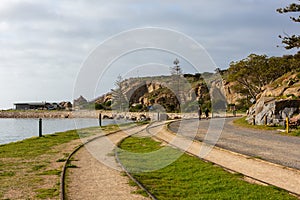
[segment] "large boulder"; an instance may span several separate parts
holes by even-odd
[[[279,124],[283,125],[285,118],[287,117],[291,118],[294,114],[298,114],[299,112],[300,104],[300,100],[285,99],[277,100],[275,98],[269,97],[263,97],[258,100],[256,104],[249,109],[249,113],[248,114],[247,119],[250,124],[253,124],[253,119],[255,120],[255,124],[260,125],[264,125],[267,121],[267,124]]]

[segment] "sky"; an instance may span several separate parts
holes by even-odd
[[[296,1],[252,0],[192,0],[188,1],[170,0],[161,1],[157,0],[148,1],[138,0],[116,0],[112,1],[92,0],[0,0],[0,110],[14,107],[12,103],[21,102],[37,102],[46,101],[50,102],[71,101],[80,95],[76,91],[77,81],[91,54],[100,48],[105,52],[111,52],[113,48],[120,47],[126,39],[118,41],[118,46],[105,46],[105,41],[113,39],[126,31],[154,27],[172,31],[192,39],[204,49],[217,67],[224,69],[228,68],[230,62],[240,60],[252,53],[279,56],[296,53],[284,49],[277,35],[290,34],[299,34],[299,27],[289,19],[289,15],[283,15],[276,12],[277,8],[285,6]],[[118,75],[125,77],[135,76],[154,75],[158,73],[168,74],[175,58],[179,57],[181,67],[185,73],[191,73],[198,72],[189,65],[188,60],[173,52],[156,49],[148,50],[143,49],[120,56],[109,65],[109,70],[99,76],[95,92],[85,94],[83,90],[81,94],[89,100],[108,91],[113,87]],[[179,40],[174,42],[180,49],[182,44]],[[167,34],[161,41],[169,41]],[[103,65],[98,70],[104,70]],[[85,77],[87,83],[90,77]],[[90,87],[86,83],[85,87]]]

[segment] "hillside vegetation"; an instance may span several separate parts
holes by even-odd
[[[132,78],[124,80],[120,77],[116,80],[114,89],[110,92],[86,104],[83,108],[127,111],[149,111],[154,110],[170,112],[196,112],[199,107],[212,109],[211,97],[213,96],[214,100],[213,104],[223,104],[221,95],[225,98],[229,110],[234,104],[234,109],[245,111],[262,96],[269,96],[281,98],[289,98],[298,99],[300,96],[300,52],[294,55],[288,55],[280,57],[269,57],[265,55],[261,55],[251,54],[246,58],[239,61],[231,62],[229,68],[225,70],[217,68],[214,73],[180,74],[173,74],[169,76],[144,77]]]
[[[259,55],[251,54],[246,58],[240,61],[232,62],[228,70],[222,71],[223,76],[227,83],[229,83],[232,85],[231,89],[234,93],[239,94],[242,98],[239,99],[238,102],[231,102],[234,103],[248,105],[245,107],[249,107],[253,103],[264,93],[271,96],[276,97],[286,96],[285,97],[293,96],[293,98],[300,98],[298,90],[299,86],[297,83],[299,79],[300,75],[300,51],[296,55],[292,55],[280,57],[270,57],[270,58],[265,55]],[[278,90],[282,90],[282,92],[273,92]]]
[[[167,76],[146,77],[138,78],[132,78],[124,80],[120,80],[116,82],[116,88],[111,92],[104,95],[91,102],[95,104],[96,108],[105,109],[110,109],[126,111],[140,111],[159,110],[169,112],[196,112],[200,104],[203,108],[210,107],[210,98],[208,86],[201,74],[184,74],[177,76],[173,75]],[[214,75],[206,72],[205,76],[212,76]]]

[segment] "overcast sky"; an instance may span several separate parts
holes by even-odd
[[[254,0],[192,0],[188,1],[162,0],[145,1],[139,0],[117,0],[111,1],[91,0],[0,0],[0,109],[12,108],[14,102],[32,102],[73,100],[74,85],[78,74],[85,60],[94,49],[108,38],[127,30],[146,27],[157,27],[169,29],[183,33],[192,38],[205,48],[217,66],[221,68],[228,68],[230,62],[246,58],[250,53],[265,54],[269,56],[280,56],[284,54],[294,54],[296,51],[288,51],[281,47],[275,47],[282,44],[277,35],[285,33],[294,34],[299,32],[299,27],[291,21],[287,15],[281,15],[276,12],[277,8],[285,6],[294,1]],[[115,80],[121,65],[116,67],[116,72],[111,74],[110,80]],[[169,55],[167,61],[161,64],[165,65],[172,64],[173,55]],[[108,80],[101,93],[113,86]],[[193,72],[183,66],[183,72]],[[141,70],[136,70],[136,75],[142,75]],[[146,63],[152,62],[147,59]]]

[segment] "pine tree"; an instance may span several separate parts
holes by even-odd
[[[282,43],[285,44],[285,48],[288,49],[298,48],[297,49],[300,47],[300,37],[299,35],[295,35],[289,36],[288,34],[284,34],[287,36],[283,36],[279,35],[279,39],[280,37],[282,39]],[[295,13],[300,12],[300,4],[298,3],[293,3],[288,6],[284,8],[280,8],[276,11],[282,14],[285,13]],[[290,19],[295,22],[298,23],[300,22],[300,16],[290,16]],[[300,0],[299,1],[300,3]]]
[[[125,89],[122,84],[123,81],[122,76],[119,75],[115,83],[116,89],[112,89],[112,109],[121,112],[126,111],[127,108],[128,110],[128,100],[126,95],[125,94]]]

